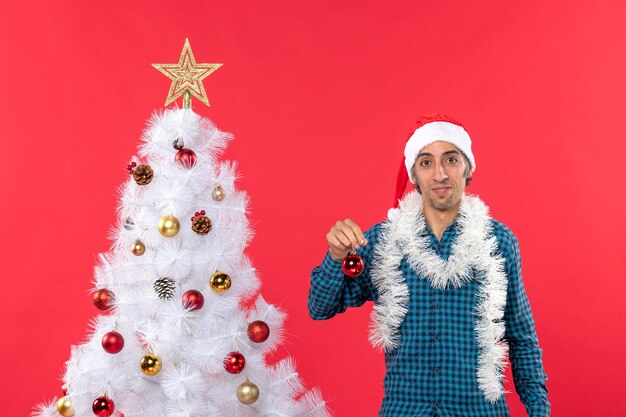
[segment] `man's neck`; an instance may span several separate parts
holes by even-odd
[[[439,241],[441,239],[446,228],[452,224],[459,213],[460,205],[460,200],[455,206],[445,210],[441,210],[434,207],[428,202],[424,201],[424,215],[428,225]]]

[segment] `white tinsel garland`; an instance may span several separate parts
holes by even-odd
[[[422,234],[426,226],[421,198],[416,191],[412,191],[401,200],[399,208],[390,213],[389,221],[382,225],[380,243],[376,247],[372,270],[372,280],[379,292],[379,299],[373,310],[370,340],[373,345],[388,351],[396,349],[400,343],[398,330],[406,315],[409,302],[409,290],[400,268],[401,260],[406,256],[412,269],[428,280],[433,288],[458,288],[471,279],[473,269],[482,276],[478,292],[476,333],[480,351],[478,368],[476,372],[479,386],[488,401],[495,402],[503,394],[502,379],[508,347],[504,339],[505,324],[502,320],[506,301],[507,279],[504,270],[504,258],[497,253],[497,241],[491,232],[491,225],[487,207],[478,197],[465,195],[461,202],[459,217],[459,234],[452,247],[450,256],[445,261],[433,252],[427,237]]]

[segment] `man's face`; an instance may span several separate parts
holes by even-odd
[[[413,169],[414,177],[421,191],[423,202],[439,210],[446,211],[457,207],[464,192],[466,183],[466,162],[460,150],[453,144],[443,141],[438,141],[425,146],[418,155]]]

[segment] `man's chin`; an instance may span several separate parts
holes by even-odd
[[[438,210],[444,211],[448,210],[453,207],[453,204],[445,204],[435,203],[437,204],[433,204],[433,207]]]
[[[430,198],[431,204],[435,209],[441,210],[443,211],[448,210],[456,206],[456,202],[452,195],[451,196],[447,198],[442,200]]]

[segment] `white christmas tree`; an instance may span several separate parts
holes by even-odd
[[[329,416],[326,406],[317,389],[306,392],[290,357],[269,366],[266,356],[281,343],[284,313],[266,302],[258,293],[260,282],[250,260],[242,253],[253,235],[246,216],[248,196],[235,188],[236,164],[218,159],[232,137],[192,110],[190,104],[192,94],[208,105],[201,80],[222,64],[196,64],[187,40],[179,63],[159,70],[175,74],[166,105],[180,96],[184,97],[184,108],[170,108],[153,115],[143,136],[138,155],[128,165],[129,179],[120,189],[119,221],[111,236],[114,242],[109,252],[100,255],[95,271],[94,304],[105,312],[92,321],[93,330],[85,344],[73,346],[63,379],[64,396],[38,406],[33,414],[38,417],[68,416],[168,417]]]

